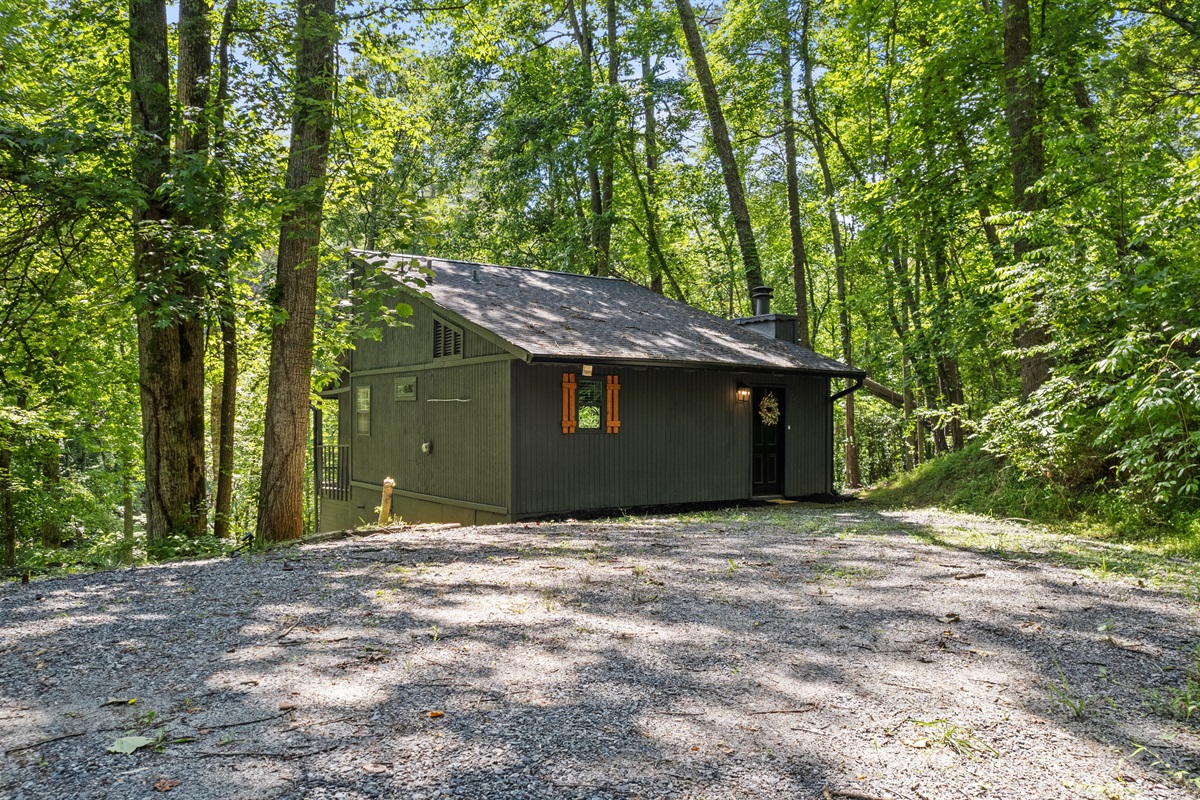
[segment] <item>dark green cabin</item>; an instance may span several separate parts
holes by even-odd
[[[833,379],[862,379],[866,374],[794,344],[795,317],[769,314],[769,289],[756,290],[755,316],[730,322],[622,280],[420,257],[436,274],[424,297],[405,298],[414,308],[410,327],[386,328],[380,341],[359,341],[340,385],[322,393],[338,424],[316,424],[327,432],[316,448],[320,530],[338,530],[375,520],[385,477],[394,478],[393,514],[411,522],[493,523],[580,512],[833,493]],[[413,256],[385,256],[391,269],[409,269]]]

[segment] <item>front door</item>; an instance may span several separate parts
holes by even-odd
[[[765,387],[755,387],[752,393],[752,495],[782,495],[784,462],[783,458],[784,428],[783,412],[784,404],[784,392],[781,388]]]

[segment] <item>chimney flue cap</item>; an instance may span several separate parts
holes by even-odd
[[[750,289],[750,297],[752,305],[752,315],[757,316],[769,315],[770,311],[770,305],[773,292],[773,288],[766,286],[758,286]]]

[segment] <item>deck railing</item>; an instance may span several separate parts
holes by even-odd
[[[317,467],[319,478],[320,497],[347,502],[350,498],[350,462],[348,445],[331,445],[318,448],[318,462]]]

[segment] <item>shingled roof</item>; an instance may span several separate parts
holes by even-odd
[[[404,272],[415,260],[433,270],[436,276],[427,289],[436,305],[507,344],[509,350],[528,361],[581,361],[761,369],[850,377],[860,377],[866,373],[789,342],[763,336],[721,318],[670,299],[626,280],[406,255],[355,252],[360,258],[385,260],[385,267]]]

